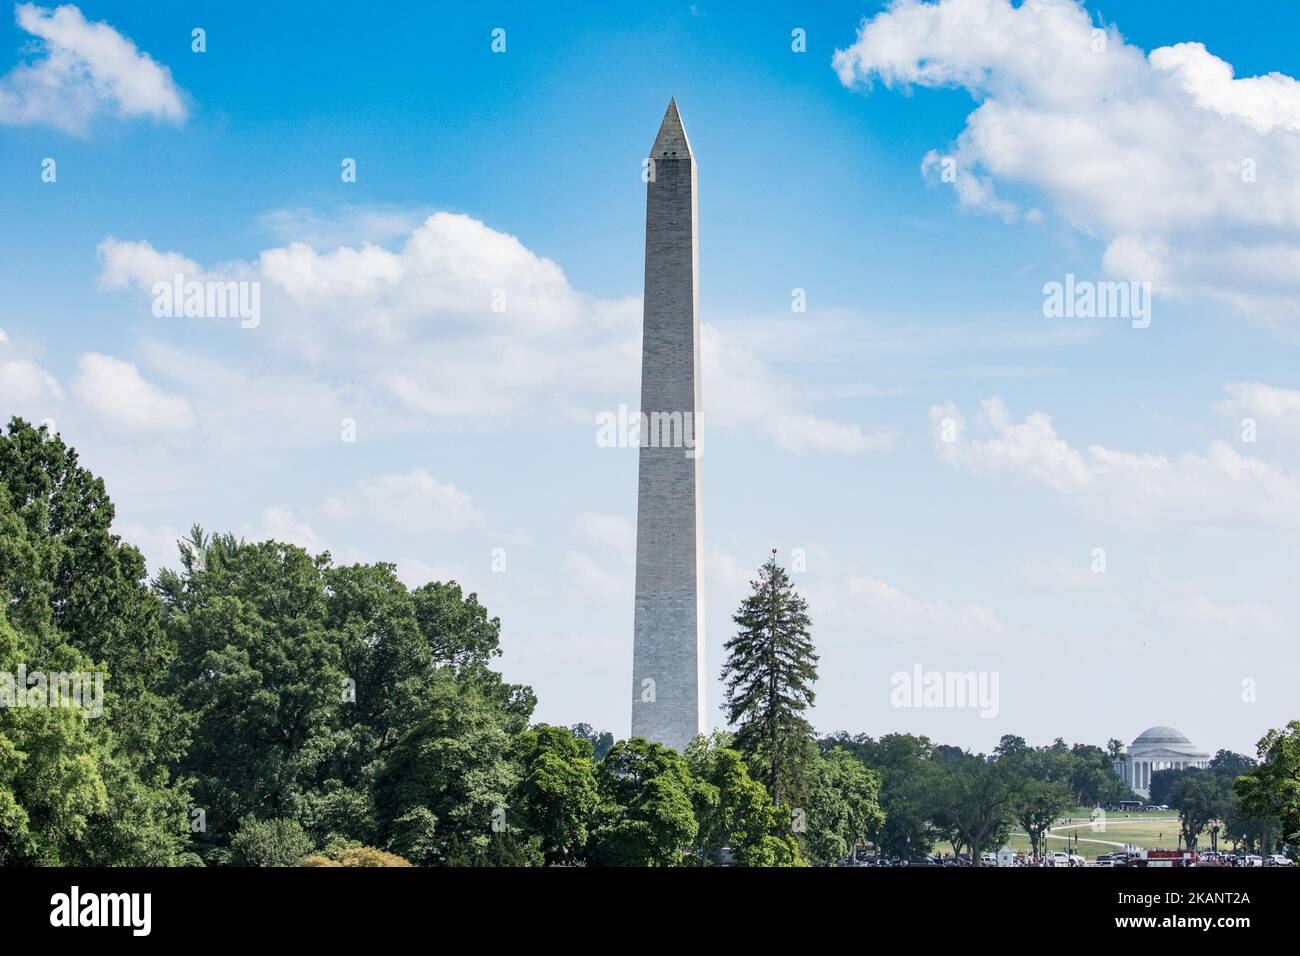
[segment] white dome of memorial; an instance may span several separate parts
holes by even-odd
[[[1204,768],[1209,765],[1210,754],[1200,751],[1192,741],[1172,726],[1153,726],[1137,736],[1113,766],[1119,777],[1144,799],[1149,798],[1152,774],[1159,770],[1169,769]]]

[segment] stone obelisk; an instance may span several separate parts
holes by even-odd
[[[695,161],[674,99],[670,102],[646,165],[647,197],[634,628],[632,734],[682,751],[694,736],[704,731],[702,543],[700,496],[700,344]]]

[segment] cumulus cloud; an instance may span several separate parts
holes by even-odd
[[[974,603],[954,604],[944,600],[921,597],[870,575],[839,568],[834,561],[827,559],[827,573],[800,589],[818,609],[819,619],[825,629],[839,635],[841,639],[854,640],[856,635],[867,634],[899,638],[924,638],[938,640],[966,640],[997,635],[1006,630],[1006,625],[991,608]]]
[[[327,550],[317,533],[309,524],[295,516],[293,510],[282,507],[272,507],[264,510],[261,533],[256,536],[260,539],[271,539],[295,545],[313,554]]]
[[[181,91],[173,81],[170,71],[105,22],[88,22],[76,5],[63,5],[51,10],[28,3],[15,6],[16,25],[34,38],[36,53],[31,62],[21,63],[0,78],[0,123],[46,125],[81,134],[95,117],[105,112],[126,118],[145,117],[181,123],[188,115]]]
[[[470,496],[452,484],[440,482],[424,469],[416,469],[410,472],[388,474],[360,481],[352,492],[329,497],[324,508],[331,517],[356,520],[377,520],[392,526],[413,529],[454,529],[480,524],[485,516],[473,504]]]
[[[966,427],[964,418],[952,403],[930,407],[930,418],[940,456],[948,460],[961,462],[977,470],[998,471],[1008,470],[1025,473],[1059,491],[1070,491],[1086,486],[1093,477],[1081,453],[1057,436],[1049,416],[1041,412],[1031,414],[1021,423],[1012,422],[1005,404],[995,396],[981,404],[980,424],[987,437],[963,441]]]
[[[74,393],[103,421],[126,430],[141,432],[184,432],[198,424],[193,409],[185,398],[168,394],[158,387],[146,381],[134,364],[97,353],[87,353],[80,357],[78,363],[79,373],[73,384]]]
[[[32,422],[46,421],[58,411],[64,392],[56,377],[49,372],[18,342],[11,342],[4,330],[0,330],[0,428],[14,415],[22,416]]]
[[[1157,454],[1123,452],[1095,444],[1082,451],[1057,434],[1049,415],[1036,411],[1020,422],[1014,421],[1003,402],[995,396],[982,403],[980,414],[973,429],[960,422],[954,432],[951,424],[960,417],[952,405],[932,406],[930,416],[937,452],[943,460],[976,472],[1015,475],[1037,481],[1065,495],[1088,497],[1109,513],[1135,518],[1165,517],[1190,521],[1221,522],[1245,520],[1300,524],[1300,477],[1261,459],[1244,455],[1224,441],[1213,441],[1203,453],[1188,452],[1174,459]]]
[[[861,24],[854,44],[835,53],[834,66],[845,85],[953,87],[966,90],[978,103],[952,145],[931,153],[922,164],[933,175],[947,157],[955,162],[954,186],[960,203],[1014,220],[1043,206],[1078,230],[1107,244],[1102,267],[1116,277],[1151,282],[1156,294],[1205,294],[1276,321],[1297,316],[1296,295],[1300,290],[1300,196],[1292,186],[1300,174],[1300,83],[1280,73],[1236,79],[1232,66],[1195,41],[1144,51],[1124,40],[1116,27],[1099,28],[1076,0],[1029,0],[1014,6],[1007,0],[899,0]]]
[[[0,406],[7,411],[33,408],[62,399],[63,392],[57,380],[32,359],[8,359],[0,354]]]
[[[97,244],[100,266],[98,281],[100,289],[124,289],[134,284],[150,290],[155,282],[171,282],[179,274],[184,279],[198,278],[203,272],[197,263],[178,253],[165,253],[157,251],[149,243],[140,241],[120,241],[110,237]]]
[[[635,298],[603,300],[574,289],[557,263],[531,251],[517,238],[464,215],[439,212],[424,218],[394,250],[368,242],[320,250],[302,241],[266,249],[252,262],[237,261],[206,268],[179,252],[160,251],[147,242],[106,238],[99,246],[101,288],[150,291],[156,282],[171,282],[174,277],[259,281],[262,322],[253,343],[270,343],[278,354],[324,380],[355,382],[405,416],[447,427],[501,425],[520,415],[562,417],[594,425],[596,415],[634,397],[639,367],[640,302]],[[705,410],[703,428],[737,426],[760,430],[786,450],[856,452],[889,448],[893,436],[813,414],[807,397],[754,355],[706,325],[701,334]],[[384,220],[390,227],[400,219],[389,210]]]
[[[972,603],[954,607],[943,601],[924,600],[904,593],[900,589],[874,578],[858,576],[848,578],[845,583],[848,607],[855,613],[862,616],[882,630],[901,634],[918,633],[928,635],[958,636],[996,633],[1005,629],[1003,623],[990,608]]]
[[[701,333],[701,357],[705,412],[703,429],[713,424],[747,426],[760,429],[785,450],[796,452],[815,451],[849,453],[886,450],[892,447],[894,436],[890,431],[867,433],[857,423],[835,421],[817,416],[803,409],[799,392],[792,384],[779,377],[758,357],[714,328],[706,326]]]
[[[1282,388],[1254,382],[1230,382],[1224,386],[1230,397],[1219,404],[1220,410],[1233,414],[1240,414],[1268,421],[1286,423],[1293,426],[1300,425],[1300,390]]]

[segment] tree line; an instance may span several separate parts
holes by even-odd
[[[774,558],[764,565],[739,611],[723,674],[729,730],[698,738],[682,754],[643,739],[617,740],[582,723],[569,729],[533,722],[536,697],[528,686],[508,683],[491,665],[500,652],[500,620],[452,581],[407,588],[389,563],[335,565],[330,557],[276,541],[252,542],[195,527],[179,545],[178,568],[149,576],[140,552],[111,532],[114,508],[103,484],[60,438],[15,417],[0,443],[0,674],[103,674],[102,713],[57,706],[0,706],[0,865],[626,866],[738,865],[775,866],[834,863],[868,838],[899,856],[914,857],[944,839],[975,854],[1002,839],[1013,820],[1034,836],[1066,801],[1076,806],[1111,795],[1117,783],[1104,750],[1080,745],[1033,748],[1009,737],[987,758],[906,735],[816,737],[805,713],[814,700],[817,661],[806,605]],[[1295,772],[1300,724],[1270,736],[1267,759],[1243,778],[1242,806],[1265,807],[1287,840],[1296,838]]]

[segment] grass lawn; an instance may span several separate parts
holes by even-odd
[[[1089,810],[1078,810],[1066,815],[1071,824],[1058,823],[1045,838],[1045,848],[1049,851],[1066,850],[1074,835],[1078,836],[1077,853],[1088,859],[1123,848],[1125,844],[1134,843],[1139,849],[1178,848],[1179,824],[1175,813],[1107,813],[1104,822],[1089,823]],[[1014,827],[1008,844],[1016,851],[1030,852],[1029,838]],[[952,845],[944,842],[936,845],[934,853],[952,854]],[[1203,833],[1200,839],[1201,848],[1209,848],[1209,833]],[[1227,841],[1221,843],[1221,849],[1229,849]],[[996,852],[997,847],[992,847],[986,852]]]

